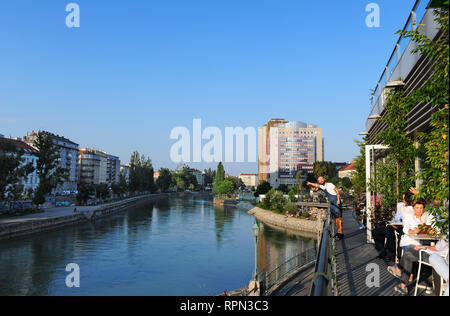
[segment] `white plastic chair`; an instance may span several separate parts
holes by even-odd
[[[415,290],[414,296],[417,296],[418,288],[428,288],[425,286],[419,285],[420,278],[422,265],[426,265],[432,267],[430,263],[423,260],[423,254],[427,251],[423,249],[422,248],[419,252],[419,265]],[[440,278],[440,287],[439,296],[443,296],[443,295],[445,288],[445,281],[441,276]],[[433,281],[433,290],[434,288],[434,280]],[[448,256],[448,251],[446,256],[447,258]],[[434,277],[434,273],[432,276]]]

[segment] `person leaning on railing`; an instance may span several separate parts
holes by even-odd
[[[343,229],[342,210],[342,206],[339,189],[332,183],[328,183],[324,177],[319,177],[317,183],[306,182],[307,186],[323,190],[323,191],[327,197],[330,204],[331,208],[330,207],[331,214],[335,220],[338,231],[334,237],[340,239],[344,239]]]

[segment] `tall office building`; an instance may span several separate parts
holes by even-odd
[[[78,160],[77,162],[79,148],[78,144],[62,136],[51,133],[46,131],[41,132],[51,137],[52,140],[59,150],[60,155],[60,159],[59,166],[68,170],[68,174],[69,176],[67,180],[56,188],[56,192],[67,191],[77,191],[78,175]],[[32,132],[31,134],[23,137],[23,142],[27,144],[32,147],[34,147],[34,143],[38,136],[38,132]]]
[[[273,119],[258,130],[258,152],[259,156],[258,169],[258,179],[260,183],[268,181],[274,189],[283,184],[290,186],[297,184],[296,176],[300,171],[305,180],[307,173],[313,172],[313,166],[316,161],[323,161],[324,152],[323,145],[322,129],[314,125],[296,121],[288,122],[283,119]]]

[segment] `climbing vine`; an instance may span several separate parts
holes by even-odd
[[[420,196],[434,203],[428,209],[436,218],[435,224],[443,234],[448,236],[449,228],[449,208],[448,204],[449,198],[449,79],[448,75],[449,65],[449,13],[448,6],[435,11],[436,20],[440,26],[440,36],[437,41],[424,36],[420,27],[413,31],[403,31],[402,35],[410,38],[418,44],[417,48],[413,50],[429,58],[433,63],[432,75],[421,88],[413,92],[408,98],[411,104],[430,103],[433,109],[429,130],[418,135],[423,148],[424,156],[424,164],[420,173],[423,184],[420,189]]]
[[[385,188],[394,190],[393,194],[396,198],[397,202],[402,200],[402,194],[408,190],[413,184],[415,179],[414,168],[414,164],[418,151],[412,138],[407,135],[407,115],[412,110],[412,106],[408,97],[406,97],[403,88],[396,88],[388,92],[385,108],[386,108],[386,114],[380,121],[387,123],[387,127],[381,133],[377,135],[377,139],[389,147],[389,157],[395,169],[395,177],[392,183],[392,188]],[[382,192],[386,195],[390,195],[392,192]]]

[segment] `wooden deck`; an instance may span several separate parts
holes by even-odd
[[[386,261],[377,258],[378,254],[374,246],[366,242],[366,229],[360,229],[360,225],[355,218],[353,211],[345,211],[343,216],[344,224],[344,232],[345,238],[340,241],[336,241],[337,275],[338,294],[341,296],[398,296],[399,294],[393,290],[398,280],[390,274],[387,270],[388,265]],[[366,284],[366,279],[372,270],[366,271],[367,266],[372,263],[378,265],[380,273],[380,287],[375,287],[369,288]]]
[[[400,282],[388,272],[387,268],[390,263],[382,259],[377,258],[378,254],[374,246],[367,243],[367,229],[360,229],[360,225],[354,216],[354,212],[349,210],[344,212],[343,216],[344,224],[344,239],[336,242],[337,276],[338,294],[341,296],[401,296],[393,289]],[[378,265],[380,274],[380,287],[375,287],[369,288],[366,284],[366,280],[372,271],[367,272],[366,269],[370,263]],[[418,295],[423,296],[434,296],[434,294],[426,294],[424,290],[419,290]],[[414,284],[409,286],[409,296],[414,294]],[[430,285],[431,283],[429,279],[426,278],[422,285]]]

